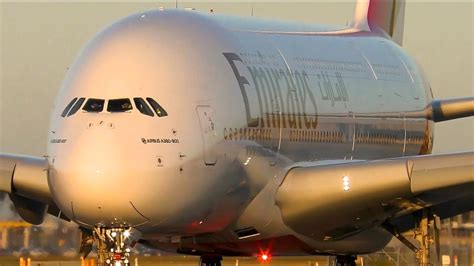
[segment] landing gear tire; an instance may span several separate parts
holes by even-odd
[[[204,255],[200,257],[199,266],[221,266],[222,256],[218,255]]]
[[[335,265],[336,266],[356,266],[355,260],[356,262],[357,257],[352,255],[347,255],[345,256],[336,256]]]

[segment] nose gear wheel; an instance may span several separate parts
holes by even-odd
[[[222,256],[218,255],[203,255],[200,257],[199,266],[221,266]]]
[[[336,256],[335,265],[338,266],[356,266],[356,262],[355,262],[357,258],[355,255],[346,255],[344,256]]]

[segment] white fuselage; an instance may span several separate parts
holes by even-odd
[[[378,240],[360,244],[355,238],[344,243],[322,243],[297,234],[285,226],[274,203],[275,192],[289,167],[309,161],[377,159],[430,153],[432,144],[432,123],[421,114],[431,100],[429,85],[414,62],[399,46],[388,39],[365,32],[341,35],[323,34],[291,34],[307,29],[303,25],[239,22],[234,19],[181,11],[152,11],[125,18],[98,34],[83,50],[66,77],[52,114],[49,150],[51,169],[49,182],[56,204],[70,218],[84,227],[124,225],[132,226],[143,233],[143,238],[151,242],[160,240],[163,246],[175,247],[175,242],[166,239],[179,238],[184,252],[198,244],[200,240],[186,242],[186,237],[201,236],[203,245],[218,245],[230,253],[249,254],[253,247],[227,247],[223,243],[246,243],[231,234],[237,230],[254,226],[261,234],[254,240],[289,239],[302,244],[287,253],[302,253],[318,249],[320,253],[346,249],[355,243],[368,252],[386,244],[391,235],[375,229],[365,233]],[[110,99],[150,97],[158,101],[169,115],[161,117],[144,115],[134,106],[129,112],[107,113],[107,105],[102,112],[88,112],[81,110],[72,116],[60,117],[68,102],[77,97],[104,99],[106,104]],[[284,27],[283,32],[276,32],[274,27]]]

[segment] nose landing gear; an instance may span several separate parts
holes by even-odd
[[[335,265],[338,266],[356,266],[356,264],[355,262],[357,258],[356,256],[348,255],[344,256],[336,256],[336,260]]]
[[[222,256],[216,255],[204,255],[200,257],[199,266],[221,266]]]
[[[97,244],[98,265],[116,266],[117,265],[126,266],[130,266],[130,253],[131,249],[136,243],[134,240],[136,236],[136,232],[132,232],[132,228],[126,228],[122,227],[116,228],[111,228],[96,227],[94,230],[94,239]]]

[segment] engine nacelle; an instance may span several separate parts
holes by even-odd
[[[6,154],[0,154],[0,191],[8,193],[19,215],[26,221],[33,224],[42,224],[48,205],[51,201],[51,195],[48,183],[48,162],[45,158],[10,155]]]

